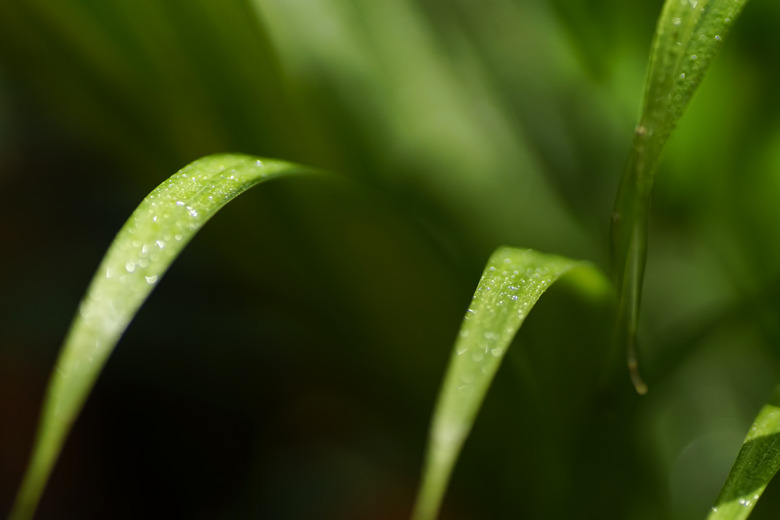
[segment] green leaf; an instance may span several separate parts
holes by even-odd
[[[437,515],[453,468],[491,383],[509,346],[530,310],[549,286],[578,263],[568,259],[527,250],[502,247],[495,251],[488,262],[464,319],[452,353],[433,417],[422,480],[412,520],[433,520]]]
[[[742,520],[747,518],[766,487],[780,468],[780,386],[779,384],[770,400],[760,411],[753,423],[743,443],[739,453],[718,498],[709,515],[707,520]]]
[[[142,304],[186,245],[209,219],[227,203],[248,189],[264,181],[280,176],[311,171],[294,164],[240,155],[216,155],[200,159],[182,169],[151,192],[141,203],[118,233],[98,269],[80,306],[64,344],[49,383],[32,456],[10,517],[14,520],[24,520],[32,517],[45,485],[67,435],[108,357]]]
[[[635,341],[647,246],[651,191],[658,160],[664,145],[722,44],[731,27],[747,0],[667,0],[658,23],[650,61],[642,112],[614,208],[612,224],[612,248],[616,282],[620,290],[618,333],[627,346],[629,371],[635,387],[642,395],[647,389],[638,372]]]

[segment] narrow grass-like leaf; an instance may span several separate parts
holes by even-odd
[[[81,304],[64,344],[48,387],[31,460],[10,516],[10,520],[25,520],[31,518],[65,439],[109,355],[144,301],[185,246],[211,217],[232,199],[259,183],[279,176],[312,171],[293,164],[241,155],[216,155],[200,159],[182,169],[155,189],[145,198],[119,232],[100,265]]]
[[[491,383],[508,348],[531,308],[549,286],[578,263],[568,259],[527,250],[502,247],[494,252],[487,264],[460,329],[440,392],[433,418],[422,479],[412,520],[432,520],[436,518],[453,468]]]
[[[707,520],[744,520],[748,517],[766,487],[780,468],[780,386],[777,386],[770,400],[760,411],[753,423],[743,443],[739,453],[718,498],[709,515]]]
[[[626,169],[622,178],[613,213],[612,228],[613,258],[616,282],[620,289],[620,298],[618,322],[618,337],[625,341],[628,352],[628,363],[632,381],[639,394],[648,390],[638,371],[635,340],[647,248],[650,201],[655,170],[664,145],[718,51],[724,39],[747,0],[667,0],[659,20],[651,55],[643,106]]]

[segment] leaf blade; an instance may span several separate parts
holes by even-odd
[[[277,177],[314,171],[294,164],[235,154],[224,154],[204,157],[188,165],[153,190],[135,210],[116,236],[103,259],[82,301],[63,345],[48,386],[32,456],[9,519],[22,520],[31,518],[69,431],[107,359],[136,313],[172,263],[198,231],[225,205],[239,195],[260,183]]]
[[[629,370],[633,384],[640,394],[646,393],[647,387],[639,374],[636,349],[636,335],[648,242],[650,203],[655,172],[665,143],[691,99],[747,0],[667,0],[659,19],[653,44],[646,83],[644,101],[629,157],[618,191],[612,217],[612,249],[614,277],[619,290],[619,306],[617,322],[617,335],[626,345]]]
[[[422,480],[412,518],[416,520],[432,520],[436,518],[451,474],[458,456],[475,420],[483,400],[507,350],[530,310],[545,290],[561,276],[582,263],[557,256],[543,254],[535,251],[501,247],[494,252],[487,264],[461,326],[440,391],[430,432]]]
[[[716,502],[707,518],[709,520],[744,520],[749,516],[766,487],[780,468],[780,384],[767,404],[760,410],[746,436],[738,455]]]

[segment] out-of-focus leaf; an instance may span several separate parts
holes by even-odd
[[[495,251],[488,262],[463,321],[447,370],[433,417],[422,480],[413,516],[413,520],[431,520],[436,518],[453,468],[491,383],[508,348],[528,313],[546,289],[562,275],[579,263],[562,257],[539,253],[535,251],[502,247]]]
[[[212,216],[231,200],[253,186],[275,177],[312,171],[290,163],[241,155],[216,155],[200,159],[184,168],[160,185],[145,198],[119,232],[102,261],[80,306],[64,344],[50,381],[44,404],[32,457],[10,518],[14,520],[28,519],[32,517],[47,480],[68,433],[108,357],[139,308],[186,245]]]
[[[658,23],[650,61],[643,108],[626,169],[622,178],[614,209],[612,226],[613,258],[616,281],[620,289],[618,332],[628,349],[628,364],[633,384],[639,393],[645,393],[647,389],[638,372],[635,340],[647,248],[650,201],[655,170],[663,146],[686,107],[734,22],[747,0],[667,0]]]
[[[707,520],[744,520],[748,517],[766,487],[780,468],[780,386],[778,386],[769,402],[762,408],[753,423],[743,443],[739,453],[718,498],[709,515]]]

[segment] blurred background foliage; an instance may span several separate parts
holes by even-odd
[[[1,0],[0,5],[0,485],[0,513],[8,509],[26,462],[46,379],[79,299],[113,235],[144,195],[178,168],[207,153],[235,151],[302,162],[341,173],[344,181],[300,179],[278,181],[240,198],[210,224],[169,273],[122,340],[72,434],[41,505],[38,518],[153,518],[406,519],[414,497],[430,414],[455,333],[488,254],[502,243],[588,259],[608,271],[608,220],[641,100],[647,55],[662,1],[560,0]],[[780,284],[780,105],[776,100],[779,3],[758,0],[749,5],[669,145],[657,180],[639,350],[650,394],[640,399],[630,387],[621,351],[610,348],[613,303],[555,287],[536,307],[501,370],[454,475],[442,518],[563,518],[702,519],[715,498],[753,417],[770,393],[778,376]],[[780,491],[770,486],[753,518],[774,518],[780,505]]]

